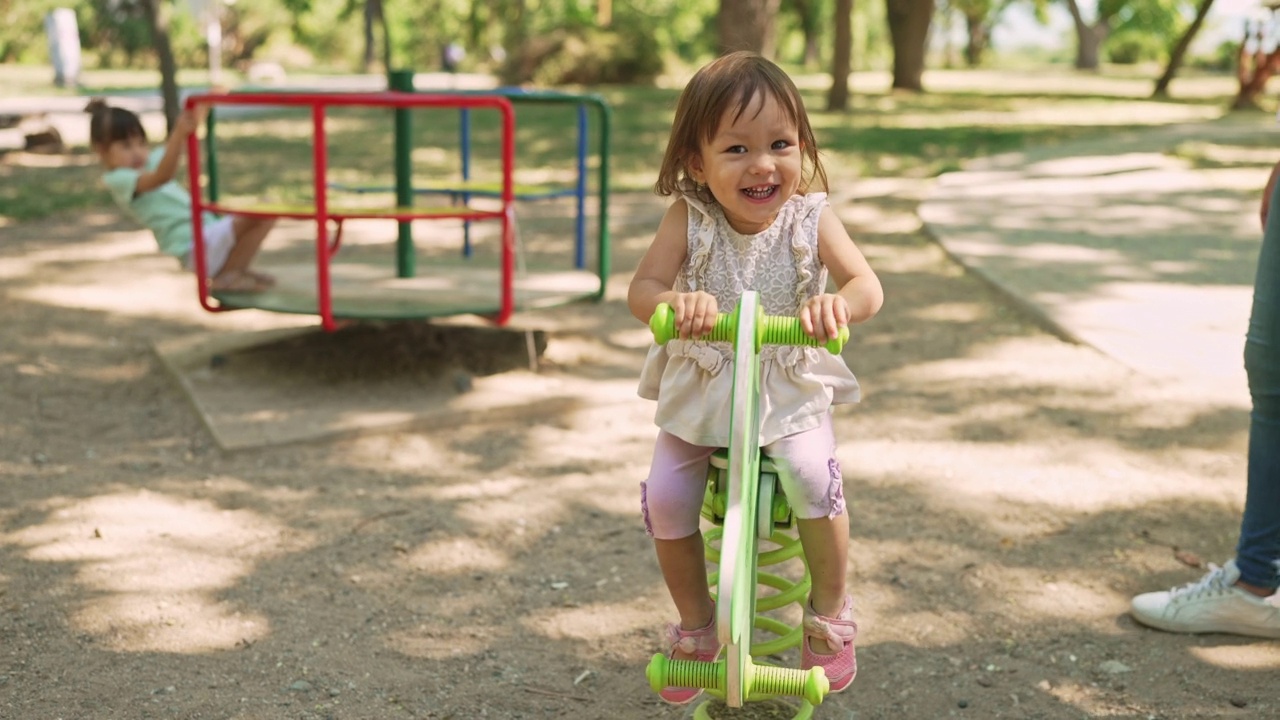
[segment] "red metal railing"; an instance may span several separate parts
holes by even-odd
[[[514,150],[515,122],[512,104],[507,98],[495,95],[425,95],[389,91],[374,93],[264,93],[191,95],[186,101],[186,107],[191,110],[196,104],[311,107],[314,141],[313,161],[315,204],[311,212],[296,209],[261,207],[237,208],[231,205],[205,201],[200,182],[201,170],[198,140],[194,132],[187,140],[189,181],[192,203],[194,245],[193,250],[201,306],[212,313],[231,309],[212,302],[204,246],[203,213],[210,212],[275,217],[314,218],[316,224],[317,310],[325,330],[333,331],[337,326],[333,311],[330,264],[338,244],[329,242],[329,221],[360,217],[408,221],[416,219],[500,219],[502,223],[500,266],[500,306],[494,320],[498,325],[506,324],[514,309]],[[327,194],[328,147],[325,131],[325,108],[340,107],[439,108],[487,108],[497,110],[502,118],[501,160],[502,170],[501,211],[491,212],[464,207],[448,211],[433,208],[416,211],[412,208],[340,210],[331,212]]]

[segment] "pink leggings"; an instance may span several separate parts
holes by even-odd
[[[711,455],[717,448],[694,445],[666,432],[659,430],[648,480],[641,483],[641,503],[646,530],[650,537],[665,540],[681,539],[697,533]],[[835,456],[834,432],[828,414],[817,428],[780,439],[761,449],[775,462],[785,494],[799,519],[835,518],[845,513],[841,471]]]

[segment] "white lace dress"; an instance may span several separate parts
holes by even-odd
[[[828,276],[818,257],[817,228],[821,211],[828,205],[825,192],[791,197],[768,229],[753,235],[741,235],[730,226],[719,206],[684,197],[689,209],[687,260],[675,278],[675,289],[681,292],[704,291],[716,297],[720,313],[734,310],[744,290],[757,290],[766,315],[797,316],[806,300],[825,291]],[[732,345],[677,339],[651,347],[641,374],[639,396],[658,401],[655,422],[662,429],[692,444],[722,448],[728,445],[732,379]],[[767,445],[778,439],[817,427],[832,405],[860,401],[859,384],[843,360],[822,348],[765,346],[761,354],[761,445]]]

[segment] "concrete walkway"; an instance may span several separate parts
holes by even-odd
[[[1280,157],[1274,124],[1256,117],[1115,133],[1105,141],[1075,142],[980,160],[940,178],[919,210],[926,227],[950,254],[1065,338],[1092,346],[1144,375],[1177,378],[1228,403],[1248,406],[1242,355],[1260,239],[1258,203],[1270,164]],[[1234,156],[1193,164],[1172,153],[1177,148],[1213,160],[1215,152]]]

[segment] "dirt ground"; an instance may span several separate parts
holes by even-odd
[[[648,340],[622,302],[628,277],[655,224],[651,203],[635,201],[638,211],[615,230],[616,263],[606,302],[519,315],[515,326],[546,331],[547,345],[539,371],[529,377],[600,389],[600,402],[575,402],[552,413],[491,413],[482,419],[230,452],[220,449],[153,347],[178,337],[271,327],[282,319],[250,312],[213,316],[198,310],[187,279],[152,251],[152,240],[112,213],[77,215],[0,228],[0,718],[9,720],[187,718],[680,718],[648,689],[642,671],[673,614],[639,518],[638,495],[654,436],[651,404],[615,390],[634,383]],[[861,626],[858,678],[850,690],[823,703],[818,718],[1130,718],[1280,718],[1280,644],[1221,636],[1183,637],[1141,629],[1125,615],[1131,594],[1187,582],[1202,572],[1187,565],[1230,557],[1243,496],[1247,411],[1181,384],[1147,380],[1088,348],[1069,344],[1041,330],[952,262],[921,233],[914,212],[921,184],[885,181],[857,186],[837,204],[887,286],[885,311],[857,331],[846,356],[865,387],[865,400],[835,418],[852,522],[850,581]],[[357,406],[363,389],[332,365],[366,372],[372,351],[395,356],[368,381],[422,391],[422,369],[393,348],[356,342],[319,360],[266,351],[258,360],[283,363],[300,393],[340,386]],[[435,378],[452,383],[483,359],[458,352]],[[783,717],[776,704],[715,717]]]

